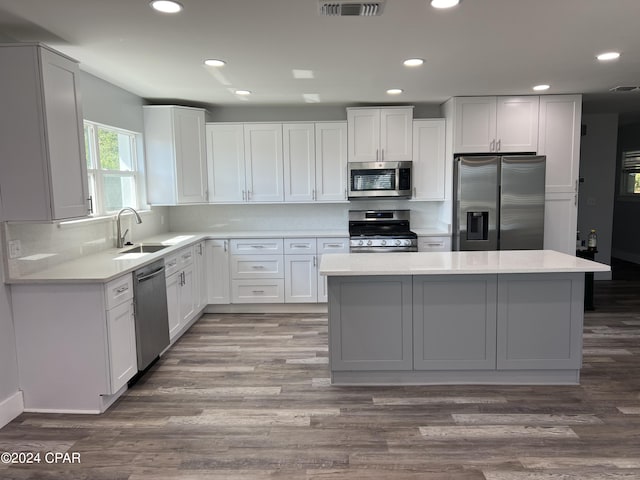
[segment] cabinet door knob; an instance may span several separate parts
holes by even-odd
[[[497,142],[496,147],[496,151],[500,151],[501,149],[501,140],[500,138]]]

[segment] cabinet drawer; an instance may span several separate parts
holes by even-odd
[[[276,239],[232,239],[230,242],[230,249],[232,254],[266,254],[283,253],[283,239],[280,238]]]
[[[418,242],[418,252],[446,252],[451,251],[451,237],[447,236],[441,237],[419,237]]]
[[[284,240],[284,250],[285,254],[316,254],[316,238],[289,238]]]
[[[177,272],[180,268],[179,253],[176,253],[169,256],[165,257],[164,261],[165,263],[165,277],[168,277]]]
[[[132,275],[128,274],[111,281],[105,285],[106,308],[109,310],[122,303],[133,298],[133,284]]]
[[[284,257],[281,255],[231,255],[231,266],[232,278],[237,279],[276,278],[284,278],[284,272],[283,263]]]
[[[284,303],[284,279],[267,279],[265,280],[232,280],[232,303]]]
[[[194,247],[190,247],[183,249],[178,252],[179,262],[181,268],[184,268],[192,264],[193,264],[194,252]]]
[[[349,239],[342,237],[325,237],[321,238],[317,238],[317,254],[334,253],[349,253]]]

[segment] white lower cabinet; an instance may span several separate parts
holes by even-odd
[[[131,299],[124,303],[107,311],[107,323],[109,348],[111,392],[116,392],[126,384],[137,372],[137,362],[135,329],[133,305]]]
[[[205,241],[201,241],[194,246],[194,254],[195,258],[194,265],[195,291],[195,311],[201,311],[207,304],[208,297],[206,269],[207,263],[206,259],[207,253]]]
[[[575,255],[575,245],[578,205],[578,194],[570,192],[568,193],[546,193],[545,198],[545,205],[544,236],[543,245],[545,250],[553,250],[571,255]]]
[[[207,304],[230,304],[230,280],[229,257],[229,241],[225,239],[221,240],[206,240],[206,256],[205,254],[206,270],[207,298]]]
[[[317,267],[316,242],[315,238],[290,238],[284,240],[285,284],[285,303],[316,303],[318,290],[317,288],[318,278]]]
[[[173,340],[177,334],[180,324],[180,287],[179,283],[181,280],[181,274],[176,272],[166,277],[167,300],[168,320],[170,339]]]
[[[231,303],[284,303],[284,271],[283,238],[276,239],[231,239],[230,244],[231,256],[230,261],[231,279]]]
[[[315,303],[327,301],[327,286],[326,277],[319,275],[320,262],[323,254],[336,253],[349,253],[349,239],[345,237],[306,237],[302,238],[230,239],[230,255],[224,250],[224,241],[217,240],[216,250],[221,258],[218,263],[223,263],[228,259],[230,272],[225,273],[222,267],[215,267],[216,263],[213,259],[209,270],[216,280],[210,288],[209,303],[229,303],[224,295],[225,276],[230,274],[231,294],[230,303]],[[212,297],[212,287],[218,293]],[[213,297],[220,300],[213,302]]]
[[[320,237],[316,239],[316,246],[318,257],[317,263],[318,267],[318,274],[317,272],[318,279],[317,283],[318,289],[318,294],[317,298],[318,302],[327,302],[328,298],[327,277],[319,274],[319,268],[324,254],[337,253],[349,253],[349,238],[345,237]]]
[[[451,236],[418,236],[418,252],[447,252],[451,251]]]
[[[200,292],[195,286],[194,269],[194,246],[185,248],[166,258],[165,263],[169,332],[172,344],[186,328],[200,310],[197,305]]]
[[[100,283],[63,284],[56,283],[12,285],[12,298],[18,357],[21,371],[20,384],[26,411],[45,412],[102,413],[122,393],[126,384],[137,372],[137,362],[133,305],[132,274],[126,274],[106,284]]]

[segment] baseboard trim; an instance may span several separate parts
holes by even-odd
[[[239,304],[217,305],[209,304],[204,311],[206,313],[248,313],[252,314],[259,313],[297,313],[326,314],[328,310],[327,303],[311,303],[309,304]]]
[[[24,404],[22,391],[17,391],[16,393],[1,402],[0,403],[0,429],[9,423],[24,411]]]

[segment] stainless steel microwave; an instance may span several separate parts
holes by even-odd
[[[410,198],[412,191],[412,181],[411,177],[412,161],[385,161],[383,162],[352,162],[348,163],[348,172],[349,186],[348,195],[349,199],[377,197]]]

